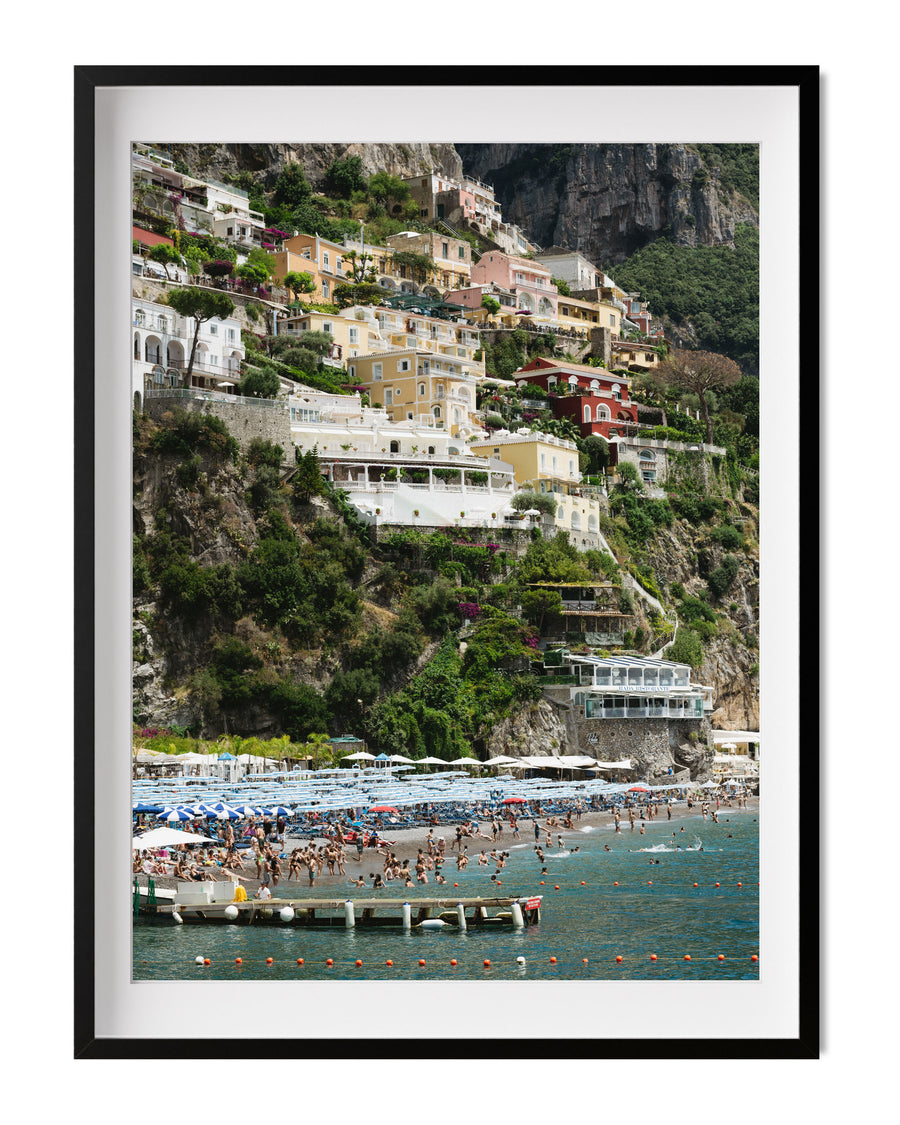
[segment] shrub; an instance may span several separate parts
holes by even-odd
[[[739,567],[739,563],[736,557],[729,554],[724,557],[722,564],[711,572],[707,580],[711,593],[717,598],[721,597],[728,589],[736,577]]]

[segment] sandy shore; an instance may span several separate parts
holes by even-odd
[[[354,845],[345,845],[345,874],[331,876],[326,872],[318,874],[314,886],[323,891],[346,887],[362,873],[371,889],[370,875],[383,868],[383,854],[376,849],[366,848],[360,861]],[[534,820],[524,817],[519,820],[519,838],[515,837],[508,823],[504,823],[502,836],[494,843],[490,837],[490,821],[480,820],[480,828],[488,837],[463,837],[464,845],[468,850],[471,867],[482,849],[486,851],[508,849],[512,844],[534,846]],[[581,829],[589,827],[614,833],[614,817],[610,811],[583,813],[580,819],[573,819],[574,828],[550,827],[552,848],[546,849],[546,818],[539,818],[540,842],[549,858],[557,847],[557,837],[562,836],[564,846],[576,846]],[[429,827],[404,828],[393,831],[388,823],[383,830],[383,836],[390,849],[402,860],[408,858],[412,863],[420,847],[425,849]],[[432,828],[435,840],[445,838],[445,872],[448,882],[456,867],[455,825],[437,825]],[[292,891],[309,890],[307,873],[298,881],[286,880],[287,862],[282,860],[284,874],[277,886],[271,888],[275,898],[291,897]],[[255,863],[247,857],[244,871],[235,873],[245,888],[249,897],[253,897],[259,886]],[[720,803],[719,812],[720,822],[731,813],[758,816],[759,797],[751,797],[746,810]],[[695,801],[690,811],[684,801],[672,806],[672,823],[688,816],[697,817],[701,806]],[[621,836],[640,837],[640,811],[635,809],[635,828],[631,829],[626,811],[621,814]],[[288,827],[281,853],[289,856],[294,847],[309,845],[309,837],[295,838]],[[152,876],[157,886],[174,888],[177,880],[168,876]],[[651,822],[657,825],[668,821],[666,809],[661,805],[659,815]],[[222,880],[230,877],[217,868],[211,870],[207,878]],[[326,842],[325,836],[312,840],[317,847]],[[138,883],[145,884],[148,876],[138,875]],[[433,873],[429,873],[429,888],[433,882]],[[388,886],[402,886],[390,882]]]

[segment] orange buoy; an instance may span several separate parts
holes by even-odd
[[[618,963],[622,963],[623,959],[622,955],[617,955],[616,958],[616,962]]]
[[[719,954],[717,959],[720,961],[724,961],[725,959],[724,955],[720,954]]]
[[[720,887],[720,883],[718,882],[716,882],[715,885],[716,888]]]
[[[458,882],[456,883],[454,883],[454,887],[458,887],[459,886]]]
[[[540,881],[540,885],[545,885],[545,881],[541,880],[543,881]]]
[[[650,955],[650,960],[654,962],[658,960],[658,958],[656,954],[655,953]]]
[[[456,966],[457,964],[457,960],[455,959],[451,959],[450,964],[452,966]]]
[[[651,886],[653,885],[652,881],[648,881],[648,885]]]
[[[694,888],[698,887],[698,883],[696,882],[694,882],[693,885]]]
[[[483,963],[485,968],[489,968],[491,966],[491,962],[489,959],[485,959]]]
[[[757,962],[758,960],[758,956],[754,954],[752,955],[751,956],[751,962]]]
[[[356,962],[356,967],[361,967],[362,965],[362,961],[359,959],[357,959]]]
[[[581,881],[581,885],[584,886],[586,885],[586,883],[585,881]]]
[[[740,888],[742,887],[742,883],[740,882],[738,882],[737,885],[738,888]]]
[[[386,961],[386,966],[389,967],[393,967],[393,961],[389,959],[389,960]]]
[[[555,956],[551,956],[550,959],[550,963],[555,963],[557,962],[557,958]]]
[[[329,966],[333,966],[334,962],[333,963],[333,959],[330,958],[326,960],[326,965]]]
[[[210,959],[209,958],[205,958],[204,961],[204,965],[210,965],[211,963]]]
[[[273,963],[273,959],[272,957],[268,957],[266,960],[267,965],[268,964],[272,964]]]
[[[426,963],[424,959],[419,959],[418,965],[421,967],[425,966]]]
[[[582,958],[583,964],[588,964],[588,958]]]
[[[302,958],[298,958],[297,960],[297,964],[299,965],[303,965],[304,963],[304,959]]]
[[[618,882],[614,882],[613,886],[618,886],[619,884]]]
[[[554,889],[557,890],[561,889],[560,888],[559,885],[555,885]]]
[[[685,955],[684,958],[685,961],[691,961],[691,956],[689,955]]]
[[[235,963],[238,964],[242,964],[242,960],[239,956],[235,959]]]
[[[496,884],[497,886],[501,886],[502,884],[503,883],[499,880],[496,880]]]

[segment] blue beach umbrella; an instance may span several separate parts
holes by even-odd
[[[238,759],[233,755],[228,752],[224,752],[218,756],[217,760],[222,761],[233,761]]]
[[[292,810],[283,806],[277,805],[271,807],[267,807],[262,810],[264,814],[276,816],[290,816],[292,811]]]
[[[184,808],[164,808],[162,812],[156,818],[168,822],[185,821],[194,819],[196,814]]]

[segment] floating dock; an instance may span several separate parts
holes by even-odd
[[[425,931],[451,927],[459,929],[509,926],[515,928],[539,924],[542,896],[436,897],[406,899],[397,897],[331,898],[276,898],[233,902],[233,886],[221,883],[185,883],[174,889],[135,885],[133,889],[134,913],[136,918],[179,924],[256,924],[351,928],[390,927]]]

